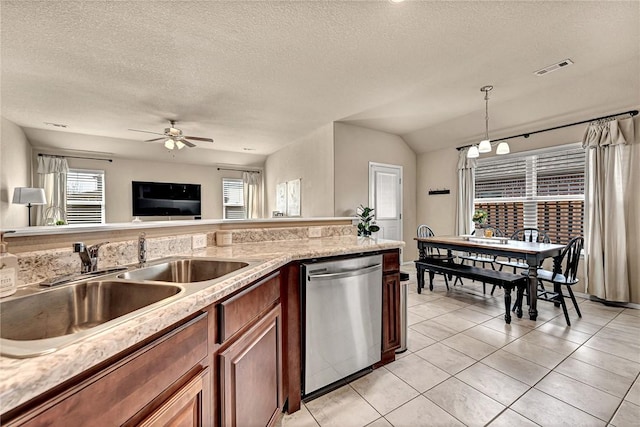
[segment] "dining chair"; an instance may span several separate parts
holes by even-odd
[[[459,256],[462,265],[465,261],[469,261],[473,263],[473,266],[477,266],[477,264],[481,264],[481,268],[485,268],[485,264],[489,264],[494,271],[495,267],[494,263],[496,262],[497,256],[485,254],[480,254],[468,252]],[[493,237],[503,237],[503,232],[498,228],[489,226],[479,229],[483,232],[487,230],[491,231]],[[483,294],[486,293],[486,285],[483,281]],[[475,236],[476,230],[471,233]],[[495,287],[492,290],[492,295]]]
[[[453,262],[456,257],[448,253],[441,253],[438,248],[430,248],[426,248],[426,259],[442,261],[447,262]],[[428,225],[422,224],[417,227],[417,237],[420,238],[434,237],[436,235]],[[435,272],[429,271],[430,283],[432,283]],[[447,289],[448,289],[448,278],[446,274],[443,275]],[[457,278],[456,277],[456,281],[460,280],[461,283],[461,279]]]
[[[567,325],[571,326],[567,308],[565,302],[565,298],[561,286],[565,286],[572,301],[578,317],[582,317],[580,310],[572,289],[572,286],[578,283],[577,273],[581,253],[584,243],[583,237],[575,237],[569,241],[558,257],[554,259],[554,264],[559,264],[560,268],[560,272],[553,272],[539,267],[537,271],[538,287],[537,294],[539,300],[553,302],[556,306],[561,305]],[[521,308],[522,300],[522,292],[519,290],[516,300],[516,304]],[[547,290],[544,285],[544,281],[553,284],[553,291]]]
[[[550,239],[546,233],[535,228],[523,228],[514,232],[508,239],[526,242],[551,243]],[[529,266],[527,263],[520,259],[507,258],[507,260],[497,260],[494,262],[500,266],[498,271],[502,271],[505,266],[513,268],[513,273],[516,273],[518,269],[528,270]],[[492,296],[496,287],[496,286],[494,285],[491,291]]]

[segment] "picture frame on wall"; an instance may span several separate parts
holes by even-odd
[[[276,210],[283,215],[287,213],[287,183],[283,182],[276,185]]]
[[[295,179],[297,180],[288,181],[286,187],[287,198],[286,200],[287,206],[286,208],[287,216],[295,217],[296,216],[301,216],[301,179]]]

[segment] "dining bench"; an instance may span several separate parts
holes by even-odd
[[[419,294],[424,286],[424,272],[428,270],[430,279],[429,290],[433,291],[433,278],[435,273],[448,275],[480,281],[496,285],[504,288],[505,312],[505,321],[508,325],[511,321],[511,292],[515,287],[517,290],[517,294],[516,315],[520,319],[522,316],[521,300],[525,289],[528,283],[528,279],[526,275],[488,269],[462,264],[457,264],[453,262],[427,258],[423,260],[416,260],[415,263],[417,272],[418,292]]]

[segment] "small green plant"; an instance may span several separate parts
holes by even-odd
[[[486,221],[488,217],[488,212],[482,209],[476,209],[473,216],[473,222],[477,224],[484,224]]]
[[[55,223],[55,225],[64,225],[67,223],[63,220],[57,220]]]
[[[362,236],[366,237],[371,236],[371,234],[380,230],[379,226],[375,225],[374,216],[374,209],[360,205],[356,211],[359,220],[358,227],[358,236]]]

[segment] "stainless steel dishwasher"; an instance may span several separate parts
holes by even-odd
[[[311,393],[368,367],[379,361],[381,357],[382,299],[382,255],[376,255],[333,261],[303,264],[304,284],[303,294],[304,302],[304,373],[303,394],[307,396]]]

